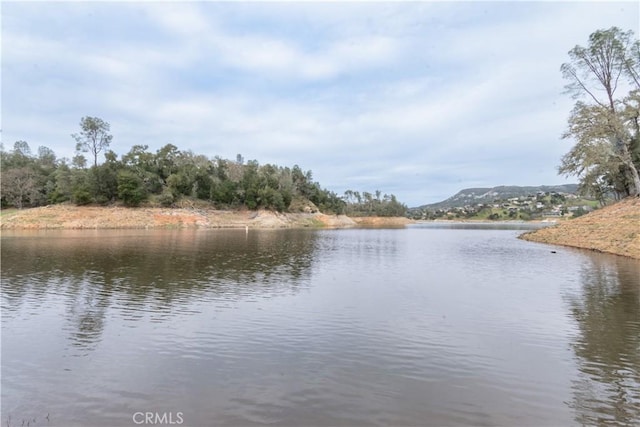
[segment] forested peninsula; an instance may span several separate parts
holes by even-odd
[[[346,226],[364,222],[363,217],[404,217],[407,207],[393,195],[347,190],[342,196],[326,189],[314,180],[311,170],[305,171],[297,165],[286,167],[270,164],[261,164],[256,160],[245,161],[239,153],[234,161],[216,156],[212,158],[168,144],[153,152],[147,145],[135,145],[125,154],[120,156],[108,148],[112,140],[109,123],[97,117],[83,117],[80,122],[80,133],[72,135],[76,141],[76,156],[72,159],[58,158],[51,148],[40,146],[34,154],[26,141],[16,141],[12,150],[1,152],[2,187],[0,202],[3,209],[2,228],[101,228],[179,226],[197,225],[202,226]],[[26,216],[20,210],[48,206],[47,214],[38,216],[39,209]],[[329,216],[350,216],[357,220],[329,220]],[[148,217],[144,209],[164,209]],[[30,216],[25,224],[17,219]],[[87,166],[86,152],[92,164]],[[224,214],[212,214],[216,211],[228,211]],[[194,212],[203,216],[194,220]],[[293,217],[303,213],[306,217]],[[157,221],[158,215],[166,219]],[[139,208],[128,211],[124,208]]]

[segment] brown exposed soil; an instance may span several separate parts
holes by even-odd
[[[561,223],[556,226],[542,229],[527,233],[519,237],[525,240],[588,249],[640,259],[640,198],[629,198],[614,204],[603,208],[581,217]]]
[[[3,211],[0,217],[0,228],[5,229],[114,229],[137,228],[304,228],[345,228],[371,225],[342,215],[327,215],[319,213],[280,213],[269,211],[255,211],[241,210],[231,211],[206,208],[138,208],[58,205],[30,209]],[[380,226],[400,226],[406,223],[404,218],[369,218],[368,221],[376,223]]]
[[[407,226],[405,225],[415,222],[405,217],[352,217],[351,219],[357,224],[362,227],[379,227],[383,228],[390,227],[396,227],[401,228]]]

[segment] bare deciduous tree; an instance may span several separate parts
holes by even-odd
[[[589,102],[578,100],[570,116],[568,129],[562,138],[573,138],[577,144],[563,157],[559,172],[566,175],[577,175],[581,180],[582,188],[588,190],[600,185],[608,185],[613,189],[617,180],[618,188],[630,195],[640,196],[640,176],[638,170],[638,159],[634,158],[640,136],[638,125],[638,94],[640,87],[638,79],[639,71],[638,42],[631,31],[624,32],[615,27],[605,30],[598,30],[590,35],[588,47],[576,46],[569,52],[570,62],[563,64],[561,70],[568,82],[566,89],[576,98],[587,98]],[[624,84],[631,88],[625,97],[619,97],[617,91]]]

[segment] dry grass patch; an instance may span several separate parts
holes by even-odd
[[[582,248],[640,259],[640,198],[629,198],[612,205],[608,206],[581,217],[569,221],[563,222],[556,226],[534,231],[520,236],[524,240]]]

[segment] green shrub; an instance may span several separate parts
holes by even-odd
[[[158,202],[163,206],[170,206],[175,202],[176,198],[172,191],[167,187],[165,187],[162,191],[162,192],[158,197]]]
[[[84,205],[86,205],[92,202],[92,198],[90,193],[87,189],[83,188],[79,188],[79,189],[74,190],[72,197],[73,202],[77,205],[79,206]]]
[[[118,172],[118,196],[126,206],[137,206],[146,199],[147,194],[142,179],[132,172],[126,170]]]

